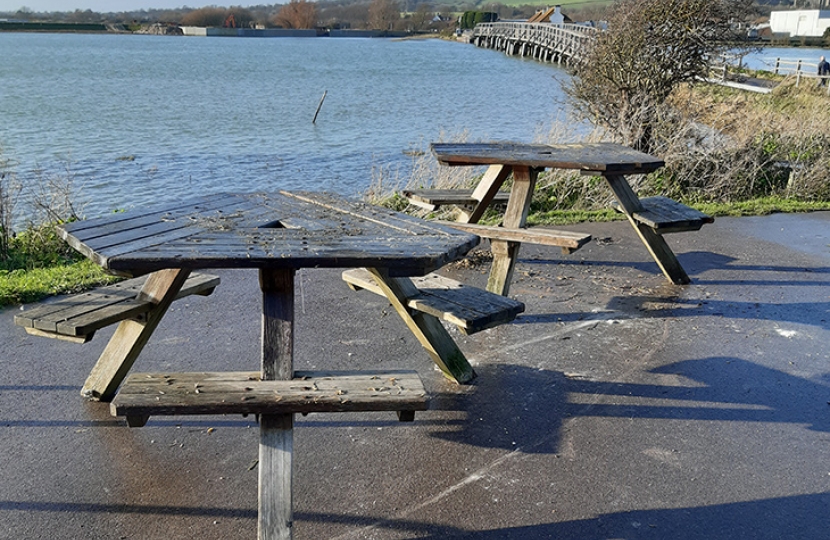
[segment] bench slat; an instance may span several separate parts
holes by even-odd
[[[461,206],[475,204],[480,201],[473,197],[474,189],[425,189],[423,190],[406,190],[402,191],[403,196],[413,204],[430,210],[434,210],[443,205],[457,205]],[[509,201],[510,192],[498,191],[490,204],[505,204]]]
[[[575,251],[590,241],[592,237],[588,234],[576,232],[551,229],[536,228],[528,229],[514,229],[496,226],[490,226],[477,224],[445,221],[436,220],[436,222],[486,238],[514,242],[527,243],[560,247],[571,252]]]
[[[639,199],[644,209],[633,213],[632,217],[637,221],[650,227],[660,234],[689,231],[697,231],[705,224],[715,222],[713,218],[695,209],[666,197],[658,196]],[[615,208],[619,209],[616,203]]]
[[[482,290],[436,274],[430,274],[423,277],[411,278],[418,290],[418,294],[407,298],[407,307],[429,314],[455,325],[465,334],[472,334],[514,320],[517,315],[524,311],[524,304],[513,299]],[[368,290],[383,297],[383,293],[368,270],[360,268],[343,272],[342,277],[352,288]]]
[[[386,370],[378,371],[323,372],[298,371],[292,380],[261,380],[259,372],[136,373],[127,377],[111,405],[111,413],[115,416],[125,416],[140,419],[155,415],[234,414],[279,414],[323,412],[391,411],[415,411],[427,409],[427,395],[420,377],[414,370]]]
[[[24,327],[30,334],[49,337],[68,337],[72,341],[82,340],[87,342],[96,330],[126,319],[137,317],[151,309],[152,305],[149,301],[140,301],[136,298],[147,277],[143,276],[96,289],[35,307],[15,316],[15,324]],[[196,273],[191,274],[175,298],[179,299],[193,294],[210,295],[221,280],[217,277],[208,274]]]

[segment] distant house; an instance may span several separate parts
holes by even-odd
[[[770,17],[770,26],[772,33],[777,34],[789,35],[791,37],[821,37],[830,25],[830,10],[795,10],[793,11],[772,11]]]
[[[560,26],[564,24],[570,24],[574,22],[566,15],[561,12],[561,6],[557,5],[556,6],[537,11],[533,16],[529,18],[526,22],[533,23],[550,23],[554,25]]]
[[[561,12],[561,8],[558,4],[554,9],[554,12],[551,14],[549,19],[552,24],[557,25],[569,24],[573,22],[569,17]]]

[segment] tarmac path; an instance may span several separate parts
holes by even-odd
[[[453,333],[478,373],[474,383],[460,387],[445,380],[382,297],[349,291],[335,270],[302,270],[298,275],[296,369],[414,368],[419,371],[432,398],[430,408],[407,425],[384,413],[297,416],[295,435],[295,539],[609,539],[830,539],[830,212],[720,219],[696,233],[673,234],[667,239],[694,282],[686,287],[668,284],[626,222],[574,225],[571,229],[591,233],[595,240],[570,256],[548,247],[523,246],[511,293],[528,307],[515,322],[468,337]],[[12,323],[16,307],[0,313],[0,539],[73,538],[117,539],[196,538],[203,540],[256,537],[256,466],[258,431],[253,417],[152,417],[145,428],[129,429],[102,404],[83,401],[79,389],[111,332],[102,330],[90,344],[78,345],[32,337]],[[222,284],[211,297],[177,301],[136,364],[135,371],[257,369],[259,358],[259,295],[256,272],[224,271]],[[487,257],[476,256],[441,272],[483,287],[487,278]]]

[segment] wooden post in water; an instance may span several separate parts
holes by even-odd
[[[327,90],[325,90],[323,95],[319,103],[313,118],[312,124],[316,124],[316,120],[327,94]]]

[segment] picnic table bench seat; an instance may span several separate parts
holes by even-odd
[[[669,198],[660,196],[642,198],[639,200],[643,209],[631,213],[633,219],[651,228],[658,234],[665,234],[688,231],[697,231],[705,224],[714,223],[713,218],[695,209]],[[623,211],[618,202],[612,204],[617,211]]]
[[[565,254],[571,254],[590,241],[592,237],[590,234],[560,230],[540,228],[509,228],[501,226],[491,226],[472,223],[455,222],[436,220],[436,222],[489,239],[560,247]]]
[[[432,211],[441,206],[451,205],[464,206],[477,204],[480,201],[474,197],[474,189],[421,189],[417,190],[403,190],[402,195],[413,205]],[[509,199],[510,193],[505,191],[499,191],[494,196],[490,204],[507,204]]]
[[[143,427],[151,415],[248,414],[281,414],[323,412],[395,411],[401,421],[413,421],[415,411],[427,410],[427,394],[420,378],[415,370],[387,370],[381,371],[328,372],[297,371],[291,380],[262,380],[259,372],[134,373],[128,376],[110,406],[113,416],[125,416],[129,427]]]
[[[23,327],[30,334],[80,343],[89,342],[97,330],[127,319],[139,319],[153,308],[154,304],[149,300],[138,299],[138,295],[147,277],[142,276],[66,297],[53,302],[45,303],[24,311],[14,317],[15,324]],[[206,296],[211,294],[220,281],[219,277],[201,273],[190,274],[175,299],[196,294]]]
[[[522,302],[467,285],[452,279],[432,273],[422,277],[411,278],[418,291],[406,298],[406,304],[408,308],[428,314],[457,326],[462,333],[469,335],[514,320],[516,316],[526,308]],[[385,295],[369,271],[360,268],[343,271],[342,278],[354,290],[366,289],[379,295]]]

